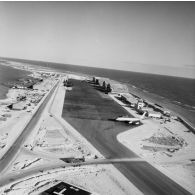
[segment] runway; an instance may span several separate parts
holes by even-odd
[[[116,138],[117,134],[131,128],[112,121],[108,121],[109,117],[113,117],[117,114],[122,115],[126,114],[123,108],[118,105],[112,100],[106,99],[101,96],[97,90],[93,89],[93,87],[86,83],[74,80],[72,81],[74,85],[73,90],[66,94],[64,108],[63,117],[76,129],[103,155],[107,158],[138,158],[138,156],[134,153],[118,142]],[[175,182],[163,174],[145,161],[141,161],[139,162],[124,162],[118,163],[114,165],[123,175],[141,191],[145,194],[152,195],[165,195],[178,194],[176,195],[191,194]]]

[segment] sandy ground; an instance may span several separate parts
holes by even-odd
[[[30,120],[31,116],[28,112],[28,114],[24,112],[19,112],[21,113],[12,113],[12,118],[9,119],[6,124],[3,124],[0,129],[1,134],[0,141],[1,145],[4,145],[4,147],[0,149],[0,156],[2,157],[6,152],[12,144],[20,134],[25,126],[26,123]]]
[[[0,121],[0,157],[2,157],[16,139],[21,133],[23,129],[38,108],[42,101],[39,101],[39,103],[33,103],[29,101],[39,99],[41,100],[44,95],[45,94],[49,91],[54,83],[54,80],[50,79],[44,79],[44,81],[38,84],[37,85],[37,90],[39,91],[34,91],[23,89],[10,89],[7,95],[8,98],[0,101],[0,116],[8,115],[10,116],[6,117],[6,121]],[[23,96],[24,94],[27,98],[27,100],[23,101],[26,104],[27,108],[26,110],[11,110],[6,107],[10,104],[17,102],[17,97],[19,96]]]
[[[195,145],[195,135],[188,130],[183,124],[173,119],[169,122],[164,123],[163,119],[146,119],[142,121],[143,125],[139,126],[122,133],[117,136],[117,139],[123,144],[131,150],[147,161],[162,172],[185,188],[193,193],[195,192],[195,185],[194,187],[195,179],[195,162],[194,164],[195,155],[194,151]],[[138,118],[141,116],[136,113],[136,111],[130,108],[125,106],[122,102],[115,98],[115,95],[110,95],[113,99],[121,105],[131,114]]]
[[[17,182],[9,184],[10,185],[5,186],[0,189],[0,194],[12,195],[19,194],[17,195],[24,194],[37,194],[47,189],[52,186],[56,183],[60,181],[66,182],[73,185],[86,190],[94,194],[106,194],[104,195],[111,194],[122,194],[120,195],[127,194],[131,194],[136,195],[141,193],[135,189],[133,185],[126,180],[119,172],[114,170],[110,165],[89,165],[91,166],[73,167],[68,167],[64,169],[57,169],[37,174],[27,178],[25,178]],[[122,178],[119,182],[118,178]]]
[[[100,77],[96,77],[99,81],[100,85],[102,85],[105,80],[106,84],[110,83],[112,88],[112,93],[128,93],[128,88],[127,86],[120,83],[116,81],[106,78]]]
[[[84,157],[86,161],[96,158],[104,158],[101,154],[83,137],[69,124],[61,118],[62,109],[63,109],[64,98],[66,91],[64,87],[61,84],[54,93],[35,129],[27,141],[25,142],[24,147],[21,151],[20,155],[18,156],[9,172],[13,174],[19,171],[27,171],[32,168],[35,168],[48,163],[54,163],[60,160],[59,158],[73,157],[77,158]],[[40,192],[59,181],[67,182],[94,193],[95,194],[143,194],[135,187],[112,165],[90,165],[86,166],[52,170],[25,178],[1,188],[0,194],[36,194]],[[74,78],[79,78],[78,76],[74,76]]]

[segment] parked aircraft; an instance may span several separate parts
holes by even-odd
[[[131,124],[135,124],[136,125],[140,124],[141,120],[143,120],[145,118],[146,112],[144,112],[144,114],[139,118],[133,118],[126,116],[121,116],[116,118],[115,121],[124,122]]]

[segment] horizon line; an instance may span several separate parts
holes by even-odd
[[[169,75],[157,73],[141,72],[142,71],[129,70],[119,69],[107,67],[105,68],[96,66],[92,66],[81,64],[75,64],[59,62],[49,61],[45,61],[37,59],[36,60],[32,59],[21,58],[13,57],[4,57],[0,56],[0,59],[10,59],[14,61],[15,60],[22,60],[34,62],[32,61],[36,62],[49,63],[51,64],[52,63],[60,65],[72,66],[76,67],[77,66],[84,68],[86,67],[89,68],[101,69],[110,70],[120,71],[127,72],[131,72],[143,74],[157,75],[162,76],[174,77],[178,78],[193,79],[194,81],[195,77],[189,77],[174,75]],[[138,64],[142,65],[144,63],[135,63]],[[174,67],[176,70],[177,68],[178,67]],[[157,66],[161,66],[163,65],[159,65]],[[174,68],[173,67],[169,67],[171,68]],[[149,63],[148,65],[150,65]],[[168,67],[170,66],[166,66]]]

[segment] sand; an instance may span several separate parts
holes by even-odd
[[[24,145],[25,146],[13,164],[12,168],[10,171],[11,177],[17,179],[17,175],[13,175],[19,171],[22,173],[27,173],[25,177],[5,186],[0,189],[2,194],[6,193],[7,194],[28,194],[26,193],[35,194],[40,192],[59,181],[64,181],[96,194],[143,194],[135,187],[115,168],[111,165],[91,165],[79,167],[71,167],[63,169],[56,169],[44,171],[43,173],[37,173],[36,169],[51,162],[54,166],[59,160],[59,158],[66,157],[79,157],[84,156],[86,160],[92,160],[95,158],[103,159],[104,157],[83,137],[69,124],[65,120],[61,118],[64,97],[66,92],[61,83],[54,93],[36,127],[29,138]],[[28,176],[28,172],[30,173],[32,169],[32,176]],[[36,174],[33,174],[34,170]]]
[[[8,150],[12,145],[14,142],[22,132],[25,127],[44,100],[49,92],[49,91],[56,81],[51,78],[52,79],[44,79],[44,81],[38,85],[39,87],[38,91],[33,91],[25,89],[11,89],[8,94],[8,99],[1,101],[4,103],[3,104],[0,109],[1,110],[1,114],[9,114],[10,116],[9,118],[8,116],[6,121],[1,121],[0,124],[0,143],[3,147],[0,148],[0,154],[2,159],[3,156]],[[20,96],[24,95],[26,96],[26,100],[22,102],[26,103],[27,109],[23,110],[11,110],[6,107],[11,103],[15,103],[17,101],[16,99],[20,94]],[[38,100],[38,102],[30,102],[33,100]]]
[[[16,194],[20,195],[21,194],[37,194],[47,189],[55,184],[60,181],[66,182],[88,191],[94,194],[99,194],[104,195],[111,194],[109,195],[116,194],[132,194],[134,195],[139,194],[143,194],[139,191],[130,183],[118,172],[109,165],[90,165],[92,166],[72,167],[68,167],[64,169],[57,169],[37,174],[27,178],[22,179],[17,182],[7,185],[0,189],[0,194],[10,194],[8,195]],[[116,177],[117,178],[121,178],[120,182]]]

